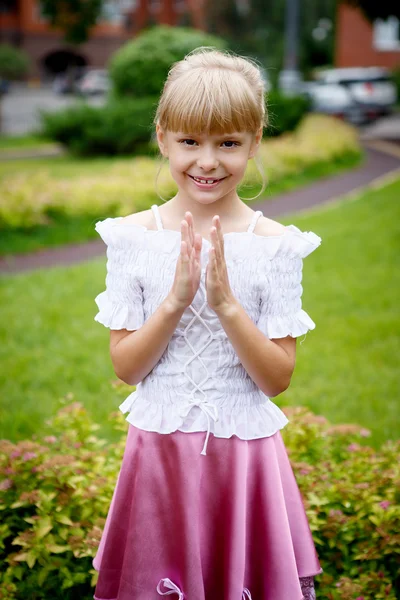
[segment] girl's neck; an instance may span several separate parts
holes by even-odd
[[[227,225],[232,225],[234,230],[236,223],[240,229],[240,224],[246,222],[253,212],[236,194],[234,198],[223,198],[218,201],[207,204],[203,204],[180,197],[179,193],[165,204],[165,209],[161,210],[169,221],[176,224],[180,229],[180,222],[184,218],[186,210],[192,213],[195,224],[200,229],[212,228],[212,220],[215,215],[219,215],[222,226]]]

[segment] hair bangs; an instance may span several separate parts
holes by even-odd
[[[260,118],[260,110],[253,92],[248,84],[238,72],[211,68],[206,70],[200,69],[188,70],[179,80],[171,82],[159,107],[159,122],[162,128],[170,131],[197,134],[207,134],[211,135],[246,131],[255,133],[263,124]]]

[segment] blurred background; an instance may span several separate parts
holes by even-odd
[[[171,65],[199,46],[213,46],[253,57],[261,69],[269,117],[259,152],[268,181],[264,193],[258,170],[251,160],[238,192],[242,200],[269,217],[321,236],[322,246],[304,261],[302,303],[317,326],[297,343],[296,368],[289,389],[274,399],[291,420],[282,433],[300,487],[324,573],[315,580],[319,600],[399,600],[400,496],[400,441],[398,361],[400,354],[399,270],[400,174],[400,1],[387,0],[0,0],[0,511],[0,600],[92,600],[97,574],[90,563],[97,548],[124,451],[127,423],[117,408],[133,389],[115,377],[109,354],[109,331],[93,321],[97,310],[94,299],[105,287],[107,249],[95,230],[96,221],[150,209],[177,193],[167,165],[160,163],[152,121],[161,89]],[[158,272],[149,273],[150,285],[157,286]]]
[[[6,96],[2,108],[2,134],[26,133],[35,128],[37,109],[61,107],[71,103],[73,95],[85,96],[95,105],[103,102],[111,87],[109,65],[114,53],[149,27],[162,24],[177,27],[187,27],[222,37],[227,47],[256,58],[263,70],[267,89],[278,88],[287,92],[302,94],[310,98],[312,109],[342,116],[355,123],[364,123],[390,113],[397,103],[400,75],[400,46],[398,4],[394,1],[353,0],[339,2],[332,0],[223,0],[216,2],[209,0],[93,0],[62,2],[55,0],[2,0],[0,12],[0,90]]]

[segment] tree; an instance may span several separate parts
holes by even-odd
[[[132,40],[125,44],[115,52],[109,63],[109,70],[115,94],[119,97],[158,97],[162,89],[164,82],[173,63],[182,59],[189,52],[200,46],[212,46],[223,49],[227,46],[225,40],[197,29],[159,25],[143,31]]]
[[[205,0],[208,30],[218,35],[222,33],[229,43],[229,47],[236,52],[257,58],[268,71],[269,80],[274,83],[282,66],[284,53],[285,2],[281,0],[248,0],[247,3],[234,0]],[[312,67],[332,64],[333,60],[334,34],[334,25],[336,9],[336,0],[308,0],[300,3],[300,24],[299,65],[302,72],[307,75]],[[326,31],[318,31],[324,37],[314,38],[314,30],[320,27],[321,20],[326,27]]]
[[[47,18],[53,27],[61,28],[65,35],[65,41],[76,44],[84,43],[88,39],[90,30],[96,23],[101,14],[103,4],[103,0],[41,0],[41,9],[43,16]]]
[[[400,19],[400,2],[397,0],[344,0],[349,4],[358,8],[362,11],[368,20],[373,21],[379,18],[382,19],[386,19],[391,16],[395,16]]]
[[[231,49],[238,53],[254,57],[269,68],[273,68],[272,75],[275,75],[282,61],[283,49],[283,41],[282,32],[284,25],[284,4],[279,0],[250,0],[246,3],[240,3],[235,0],[205,0],[206,27],[208,31],[217,35],[222,35],[228,42]]]
[[[232,38],[243,33],[243,26],[246,30],[247,24],[246,14],[240,15],[236,1],[228,0],[220,0],[216,2],[213,0],[206,0],[205,7],[207,26],[207,30],[211,33],[222,36],[226,38]]]

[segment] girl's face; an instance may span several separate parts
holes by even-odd
[[[169,158],[170,171],[179,188],[178,195],[187,195],[193,200],[203,204],[208,204],[224,198],[235,196],[237,187],[244,175],[248,160],[255,155],[262,136],[262,127],[256,136],[249,132],[243,132],[231,134],[204,135],[179,132],[164,131],[157,125],[157,137],[160,149],[163,155]]]

